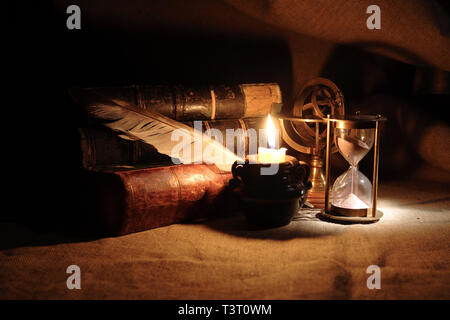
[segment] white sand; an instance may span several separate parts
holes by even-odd
[[[355,165],[367,154],[371,147],[365,143],[361,140],[350,137],[346,137],[344,138],[338,137],[337,141],[338,147],[341,153],[348,162],[349,160],[351,165]]]
[[[353,193],[350,193],[346,198],[342,199],[336,199],[333,201],[333,205],[337,207],[352,209],[365,209],[370,207],[365,203],[365,202],[358,198],[358,196]]]

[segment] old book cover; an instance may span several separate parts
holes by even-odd
[[[131,103],[143,109],[153,111],[178,121],[226,119],[237,119],[266,116],[270,111],[273,103],[282,103],[281,89],[277,83],[252,83],[254,84],[190,86],[186,85],[136,85],[113,87],[95,87],[90,89],[112,100]]]
[[[86,209],[95,217],[100,228],[100,232],[110,235],[122,235],[146,230],[171,224],[203,218],[207,217],[226,201],[228,191],[228,183],[231,178],[231,173],[222,172],[214,165],[199,164],[181,165],[165,165],[150,167],[118,166],[112,166],[83,169],[81,174],[84,193],[82,200]]]

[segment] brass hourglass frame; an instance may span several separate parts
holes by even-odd
[[[330,192],[331,155],[332,133],[332,129],[375,129],[374,138],[373,176],[372,183],[372,204],[371,208],[367,209],[367,217],[344,217],[348,220],[361,220],[361,218],[370,218],[375,219],[377,215],[377,205],[378,183],[379,159],[380,135],[380,125],[381,121],[388,120],[380,115],[361,115],[358,113],[356,115],[341,117],[331,118],[328,114],[326,120],[327,124],[326,139],[325,191],[325,204],[324,213],[335,216],[329,204]],[[379,210],[378,213],[382,214]]]

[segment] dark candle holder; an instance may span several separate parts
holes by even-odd
[[[279,164],[278,171],[272,175],[265,175],[261,174],[261,169],[265,167],[268,168],[272,164],[259,163],[255,163],[247,157],[244,163],[235,162],[232,167],[233,183],[241,187],[242,191],[241,204],[246,214],[247,222],[251,225],[267,228],[277,227],[289,224],[293,216],[306,199],[307,192],[311,187],[311,182],[309,181],[310,169],[306,163],[302,163],[292,156],[286,156],[286,161]]]

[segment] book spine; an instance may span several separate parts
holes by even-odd
[[[282,102],[281,93],[278,83],[258,83],[256,84],[224,85],[194,86],[177,85],[173,86],[151,85],[137,85],[117,87],[107,87],[89,88],[112,100],[131,103],[143,109],[150,110],[179,121],[230,119],[238,119],[264,116],[270,113],[272,104]]]
[[[137,169],[112,172],[105,172],[88,170],[84,172],[90,191],[90,202],[89,207],[97,217],[99,223],[106,233],[110,235],[122,235],[146,230],[172,224],[206,217],[216,209],[225,193],[228,182],[231,178],[231,174],[220,172],[215,165],[177,165],[154,168]]]
[[[105,165],[132,164],[159,162],[164,160],[168,161],[171,159],[158,153],[156,149],[149,145],[139,141],[132,141],[121,139],[111,129],[100,127],[88,127],[84,128],[79,128],[80,142],[81,166],[84,168],[88,168]],[[251,135],[258,145],[259,141],[260,129],[264,128],[266,119],[264,116],[259,118],[255,118],[220,120],[207,120],[201,121],[202,132],[217,130],[221,133],[223,145],[233,152],[238,153],[243,149],[245,154],[254,153],[257,149],[252,150],[250,147],[250,137]],[[183,122],[194,128],[200,124],[195,124],[194,121]],[[231,129],[236,134],[232,136],[226,131]]]
[[[98,166],[128,164],[160,162],[166,160],[163,156],[159,154],[153,146],[137,141],[131,141],[122,139],[115,133],[107,128],[99,127],[78,128],[79,140],[79,151],[81,166],[83,168],[90,168]]]

